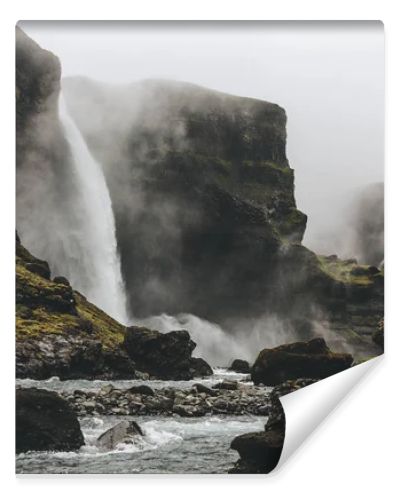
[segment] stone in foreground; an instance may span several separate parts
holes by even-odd
[[[114,449],[119,443],[123,443],[132,442],[135,436],[143,436],[143,431],[137,423],[133,421],[122,421],[117,424],[113,427],[104,432],[97,440],[97,446],[105,449],[110,450]]]
[[[31,451],[70,451],[79,449],[84,444],[84,440],[77,417],[69,404],[56,393],[36,388],[17,389],[16,394],[16,453]]]
[[[285,417],[283,408],[278,398],[274,397],[271,402],[272,404],[269,418],[267,423],[263,432],[254,432],[238,436],[231,442],[231,448],[239,452],[240,458],[235,464],[233,468],[229,470],[229,473],[242,474],[258,474],[271,472],[277,465],[279,461],[283,447],[285,434]]]
[[[348,368],[353,364],[353,357],[349,354],[331,352],[323,338],[315,338],[307,342],[298,342],[284,345],[271,349],[265,349],[260,352],[253,366],[251,373],[251,378],[255,384],[263,384],[267,386],[274,386],[289,380],[303,378],[322,379],[335,374]]]

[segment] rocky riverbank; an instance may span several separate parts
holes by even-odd
[[[127,389],[118,389],[112,383],[108,384],[97,390],[84,390],[78,389],[60,392],[61,397],[67,401],[80,417],[88,416],[109,415],[127,416],[132,415],[154,415],[196,417],[208,415],[243,415],[248,414],[265,416],[269,415],[270,403],[268,396],[269,389],[262,387],[254,387],[248,384],[230,380],[226,380],[211,387],[195,382],[190,388],[182,389],[170,386],[154,389],[147,385],[134,385]]]

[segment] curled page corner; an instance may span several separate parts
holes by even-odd
[[[368,372],[374,368],[383,359],[383,355],[365,362],[332,376],[279,398],[283,408],[286,422],[285,437],[281,455],[278,463],[274,471],[278,471],[289,459],[312,433],[338,405]]]

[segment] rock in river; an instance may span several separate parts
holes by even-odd
[[[235,359],[232,363],[229,370],[234,371],[240,373],[250,373],[250,365],[248,361],[240,359]]]
[[[285,417],[282,405],[278,399],[274,398],[270,416],[263,432],[254,432],[238,436],[231,442],[231,448],[239,452],[240,458],[229,472],[239,474],[269,473],[275,468],[279,461],[283,447],[285,432]]]
[[[331,352],[323,338],[315,338],[307,342],[298,342],[284,345],[271,349],[265,349],[260,352],[253,366],[251,373],[251,378],[255,384],[263,384],[269,386],[274,386],[288,380],[303,378],[322,379],[346,369],[352,365],[353,359],[350,354]]]
[[[16,393],[16,453],[31,451],[69,451],[78,449],[84,444],[84,440],[77,417],[69,404],[56,393],[36,388],[18,389]]]
[[[113,427],[104,432],[97,440],[97,445],[102,448],[110,450],[114,449],[119,443],[124,442],[132,442],[132,439],[136,436],[142,436],[143,432],[140,427],[136,422],[132,421],[122,421],[117,424]]]

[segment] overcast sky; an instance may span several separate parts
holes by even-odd
[[[288,117],[288,135],[287,154],[295,175],[297,205],[310,217],[304,242],[314,249],[330,253],[340,252],[340,246],[341,228],[346,216],[346,209],[356,191],[369,183],[383,180],[384,124],[384,46],[383,27],[379,22],[337,23],[178,23],[174,22],[154,23],[22,22],[18,25],[41,46],[55,53],[61,60],[64,76],[83,75],[102,81],[123,83],[150,77],[160,77],[187,81],[234,94],[258,98],[277,103],[286,109]]]

